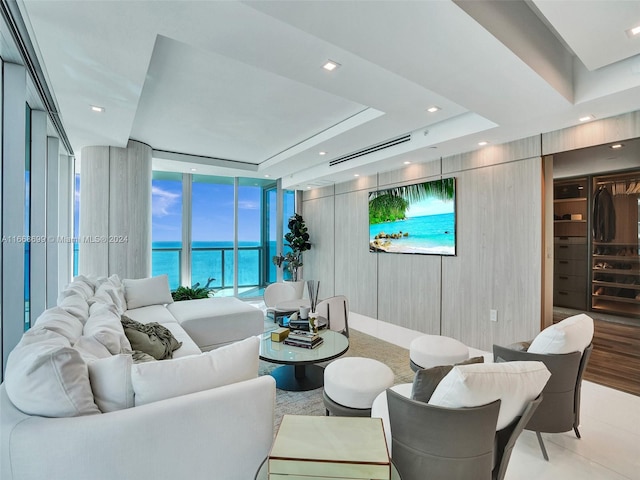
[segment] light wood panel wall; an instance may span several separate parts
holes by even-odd
[[[303,279],[308,280],[320,280],[319,298],[326,298],[335,295],[335,270],[334,266],[335,250],[335,199],[333,187],[323,189],[322,195],[317,191],[303,203],[302,214],[309,231],[312,248],[308,251],[303,253]]]
[[[629,113],[604,119],[593,121],[572,127],[543,134],[542,139],[542,151],[544,155],[558,153],[581,148],[600,145],[612,142],[640,137],[640,110]]]
[[[108,237],[109,230],[109,147],[84,147],[81,154],[80,206],[79,223],[79,236],[84,237]],[[109,250],[107,242],[97,242],[95,243],[82,243],[78,244],[79,252],[78,274],[95,275],[109,276]]]
[[[335,185],[335,211],[329,211],[328,188],[304,193],[305,219],[318,246],[305,256],[306,278],[318,277],[323,283],[333,263],[336,292],[349,296],[352,311],[425,333],[449,335],[477,348],[490,350],[492,343],[507,343],[532,337],[540,328],[541,305],[542,231],[542,169],[540,153],[540,136],[428,163],[411,165],[405,168]],[[364,242],[368,242],[368,191],[449,176],[457,177],[457,257],[414,255],[370,254]],[[322,247],[334,234],[335,254]],[[489,309],[498,309],[498,323],[489,321]],[[334,230],[326,225],[334,218]]]
[[[369,236],[368,231],[368,189],[336,195],[335,214],[335,293],[348,296],[351,310],[374,318],[378,318],[377,301],[377,255],[368,251]]]
[[[79,274],[106,275],[117,274],[122,278],[139,278],[151,276],[151,147],[137,142],[129,141],[127,148],[107,147],[86,147],[82,150],[80,218],[80,237],[92,236],[101,240],[90,243],[81,243],[79,247]]]
[[[442,334],[456,338],[471,346],[490,351],[492,343],[507,344],[532,337],[540,330],[541,307],[541,254],[542,248],[541,161],[539,157],[461,172],[457,176],[457,206],[458,256],[443,259],[442,274]],[[498,322],[490,322],[490,309],[498,310]]]

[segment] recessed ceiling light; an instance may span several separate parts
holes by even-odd
[[[626,32],[629,37],[635,37],[639,35],[640,35],[640,25],[638,25],[627,30]]]
[[[479,147],[480,146],[484,146],[488,145],[489,142],[485,141],[480,141],[482,142],[478,142]]]
[[[93,112],[102,113],[105,111],[105,108],[103,107],[92,105],[90,107]]]
[[[327,154],[327,152],[325,151],[320,151],[319,154],[321,156],[323,156]]]
[[[265,174],[264,176],[265,178],[269,178],[271,176],[269,174]]]
[[[340,67],[341,65],[338,63],[331,60],[328,60],[323,66],[322,68],[328,71],[332,71]]]
[[[432,106],[427,109],[428,112],[433,113],[439,111],[441,108],[437,106]]]
[[[595,118],[593,115],[585,115],[587,116],[580,117],[579,120],[580,122],[584,122],[592,120]]]
[[[311,186],[307,186],[307,189],[311,189],[312,187]]]
[[[404,165],[408,165],[412,163],[409,161],[404,161],[404,163],[403,161]]]
[[[354,174],[354,177],[358,177],[361,175],[358,174]]]
[[[619,149],[623,147],[625,145],[623,144],[614,144],[609,147],[612,149]]]
[[[194,168],[189,169],[193,172],[198,171],[196,170],[198,169]]]

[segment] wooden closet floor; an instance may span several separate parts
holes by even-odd
[[[594,347],[584,375],[584,379],[615,389],[640,396],[640,319],[628,318],[602,314],[595,312],[584,312],[558,307],[554,307],[552,320],[556,323],[570,316],[580,313],[585,313],[593,318],[595,329],[593,343]]]

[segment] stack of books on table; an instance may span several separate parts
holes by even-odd
[[[381,419],[362,417],[339,417],[284,415],[268,459],[269,480],[343,480],[360,479],[389,480],[391,476],[390,460]]]
[[[282,342],[287,345],[311,349],[316,347],[322,344],[323,340],[317,333],[310,332],[297,330],[292,330],[289,334],[287,338]]]
[[[295,330],[309,331],[309,320],[307,319],[303,320],[299,319],[292,319],[289,321],[289,325],[290,329]]]

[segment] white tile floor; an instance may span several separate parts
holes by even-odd
[[[572,432],[556,434],[542,434],[550,459],[547,463],[542,456],[535,434],[525,430],[516,443],[506,476],[506,480],[552,480],[563,479],[602,480],[606,479],[619,480],[627,479],[640,480],[640,397],[621,392],[589,382],[583,381],[580,431],[582,438],[578,440]]]
[[[640,480],[640,397],[625,393],[583,380],[580,431],[582,438],[578,440],[572,432],[556,434],[542,434],[550,460],[544,461],[534,432],[524,431],[516,442],[505,480],[605,480]],[[421,333],[393,325],[360,315],[351,313],[349,319],[351,327],[408,349],[410,341]],[[474,355],[486,353],[474,350]]]

